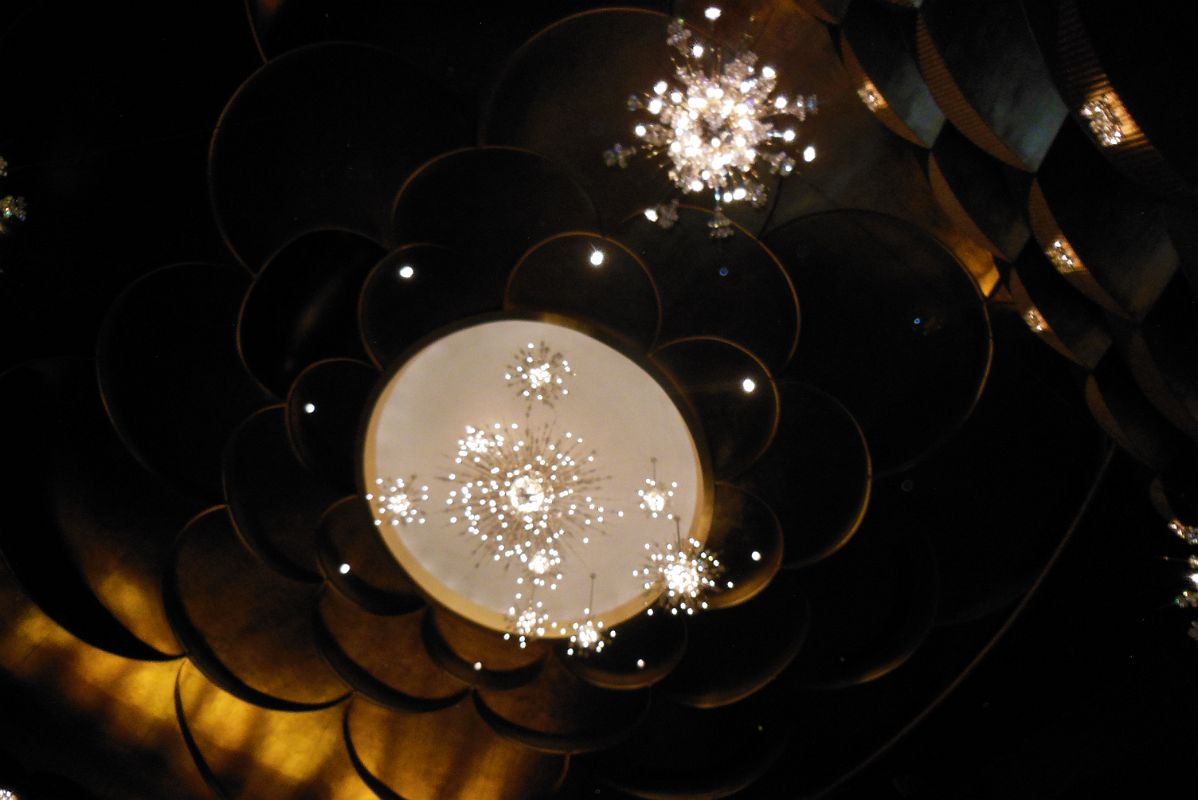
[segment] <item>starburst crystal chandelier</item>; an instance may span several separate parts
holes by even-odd
[[[444,478],[452,487],[445,502],[450,522],[478,540],[479,548],[488,552],[494,561],[515,560],[540,579],[562,562],[555,542],[588,544],[592,534],[601,530],[608,509],[592,494],[601,488],[604,480],[595,467],[595,453],[584,449],[582,438],[569,431],[558,437],[549,426],[531,429],[518,423],[494,423],[489,430],[466,425],[466,435],[459,441],[454,470]]]
[[[674,64],[674,80],[659,80],[648,93],[630,96],[627,107],[640,115],[633,129],[638,143],[632,146],[618,144],[603,154],[608,166],[626,167],[630,157],[640,152],[665,164],[670,181],[685,194],[713,193],[714,211],[709,226],[712,238],[726,238],[734,233],[730,220],[724,212],[724,205],[746,202],[760,208],[768,196],[760,171],[764,167],[772,175],[788,176],[796,169],[796,162],[787,149],[797,141],[796,124],[804,122],[817,108],[815,95],[790,97],[776,92],[779,76],[772,66],[757,67],[758,55],[746,49],[727,54],[717,43],[704,44],[680,18],[669,25],[666,43],[680,54]],[[668,229],[677,218],[677,201],[645,210],[645,217]],[[706,17],[713,22],[720,17],[719,8],[708,8]],[[802,154],[805,161],[814,160],[815,148],[807,147]]]
[[[704,549],[700,541],[690,538],[683,542],[669,543],[659,546],[645,544],[646,560],[643,566],[633,571],[634,576],[643,578],[646,592],[656,589],[661,592],[659,603],[674,615],[681,612],[691,616],[698,610],[705,610],[709,605],[701,598],[705,593],[718,591],[717,581],[723,571],[720,561],[714,553]]]

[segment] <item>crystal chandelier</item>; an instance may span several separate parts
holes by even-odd
[[[797,141],[796,126],[817,110],[815,95],[790,98],[776,92],[778,74],[772,66],[757,67],[758,55],[746,49],[726,54],[717,43],[704,44],[680,18],[669,24],[667,42],[682,58],[674,57],[674,81],[659,80],[648,93],[628,97],[628,108],[639,115],[633,130],[637,145],[617,144],[603,154],[606,165],[625,168],[631,156],[642,153],[665,164],[670,181],[685,194],[713,193],[713,217],[708,224],[712,238],[726,238],[734,233],[730,219],[724,214],[724,205],[746,202],[760,208],[768,195],[759,170],[768,168],[770,174],[786,176],[794,172],[797,163],[787,150]],[[677,200],[645,210],[645,217],[665,228],[671,227],[677,219]],[[711,6],[704,14],[713,24],[721,15],[720,9]],[[815,159],[815,148],[808,146],[801,155],[806,162]]]
[[[0,198],[0,235],[9,232],[6,223],[13,221],[24,221],[26,217],[26,202],[23,197],[7,195]],[[8,162],[0,156],[0,178],[7,177]]]
[[[688,532],[697,494],[677,450],[642,449],[649,468],[642,474],[619,451],[624,437],[589,432],[605,407],[595,396],[606,392],[596,346],[579,353],[554,338],[523,338],[506,346],[497,340],[479,379],[461,382],[473,409],[467,416],[433,390],[435,435],[416,425],[385,470],[369,472],[365,496],[375,525],[388,541],[411,541],[440,574],[471,577],[450,587],[456,598],[476,580],[495,616],[484,623],[521,648],[539,639],[558,639],[568,657],[600,654],[617,635],[616,626],[636,613],[690,616],[708,608],[707,597],[733,584],[724,580],[721,558]],[[423,379],[401,372],[399,380],[425,386]],[[405,419],[417,413],[409,398],[403,405]],[[480,421],[476,413],[484,407],[495,416]],[[458,335],[488,337],[468,329]]]

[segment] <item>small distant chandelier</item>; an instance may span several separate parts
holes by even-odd
[[[7,195],[0,198],[0,234],[8,233],[8,228],[6,224],[14,220],[20,222],[26,219],[26,202],[23,197]],[[8,176],[8,162],[0,156],[0,178]],[[0,795],[0,800],[3,800],[3,795]]]
[[[779,76],[772,66],[757,67],[758,55],[746,49],[727,55],[717,43],[703,44],[681,18],[670,23],[666,42],[682,56],[674,59],[674,82],[659,80],[648,93],[629,96],[628,109],[640,115],[633,129],[637,145],[617,144],[603,154],[607,166],[624,168],[633,155],[641,153],[665,163],[671,182],[685,194],[714,193],[713,217],[708,223],[712,238],[727,238],[735,233],[723,206],[744,201],[760,208],[768,197],[759,169],[767,167],[770,174],[786,176],[794,172],[797,163],[787,150],[797,141],[796,126],[818,109],[815,95],[790,97],[775,92]],[[646,218],[667,229],[677,221],[677,199],[644,210]],[[714,24],[722,12],[714,6],[705,10],[705,17]],[[815,159],[815,147],[807,146],[800,157],[809,162]]]

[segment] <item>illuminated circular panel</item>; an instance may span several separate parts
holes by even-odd
[[[569,636],[575,623],[602,621],[608,628],[650,606],[661,592],[632,573],[648,564],[648,554],[690,538],[705,542],[711,514],[711,482],[704,451],[664,381],[652,368],[592,336],[557,321],[504,318],[481,321],[435,335],[396,368],[376,399],[365,432],[362,480],[377,528],[401,565],[433,599],[469,619],[496,630],[523,633],[525,625],[547,637]]]

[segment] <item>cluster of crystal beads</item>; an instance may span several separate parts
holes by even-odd
[[[1056,239],[1044,252],[1058,273],[1065,275],[1081,271],[1081,267],[1077,262],[1076,255],[1068,244],[1061,239]]]
[[[531,405],[535,403],[543,403],[551,407],[556,400],[560,400],[569,394],[567,379],[574,374],[571,366],[562,353],[554,351],[544,342],[537,344],[530,342],[515,353],[504,375],[509,387],[515,388],[518,394]]]
[[[709,227],[712,238],[732,236],[734,230],[722,207],[742,202],[762,206],[768,194],[757,169],[766,165],[771,174],[786,176],[795,171],[796,161],[785,149],[797,139],[794,127],[778,128],[784,119],[800,124],[818,108],[815,96],[798,96],[792,99],[776,93],[777,73],[771,66],[757,68],[758,55],[746,50],[727,55],[717,45],[703,45],[681,19],[673,21],[667,30],[667,43],[682,56],[675,63],[674,82],[659,80],[648,93],[629,97],[629,108],[647,115],[633,127],[638,146],[617,145],[603,154],[607,165],[625,167],[630,156],[638,152],[666,161],[669,180],[684,193],[714,193],[715,213]],[[674,223],[656,207],[648,217],[667,228]],[[815,158],[811,148],[805,160]]]
[[[1123,121],[1117,107],[1119,103],[1111,94],[1104,94],[1085,103],[1080,110],[1081,116],[1086,119],[1091,132],[1103,147],[1111,147],[1119,144],[1125,139],[1125,133]]]
[[[1198,546],[1198,526],[1187,525],[1179,519],[1174,519],[1167,523],[1168,529],[1174,533],[1189,545],[1194,546]]]
[[[8,229],[5,223],[13,221],[23,222],[26,218],[27,206],[25,199],[18,196],[8,195],[0,198],[0,234],[8,233]],[[0,177],[8,177],[8,162],[0,156]]]
[[[400,478],[376,478],[375,483],[375,491],[365,495],[366,500],[372,502],[378,515],[375,520],[375,526],[381,526],[386,518],[392,526],[415,524],[423,525],[426,521],[423,506],[429,499],[429,487],[425,485],[416,485],[416,476],[412,476],[407,480]]]

